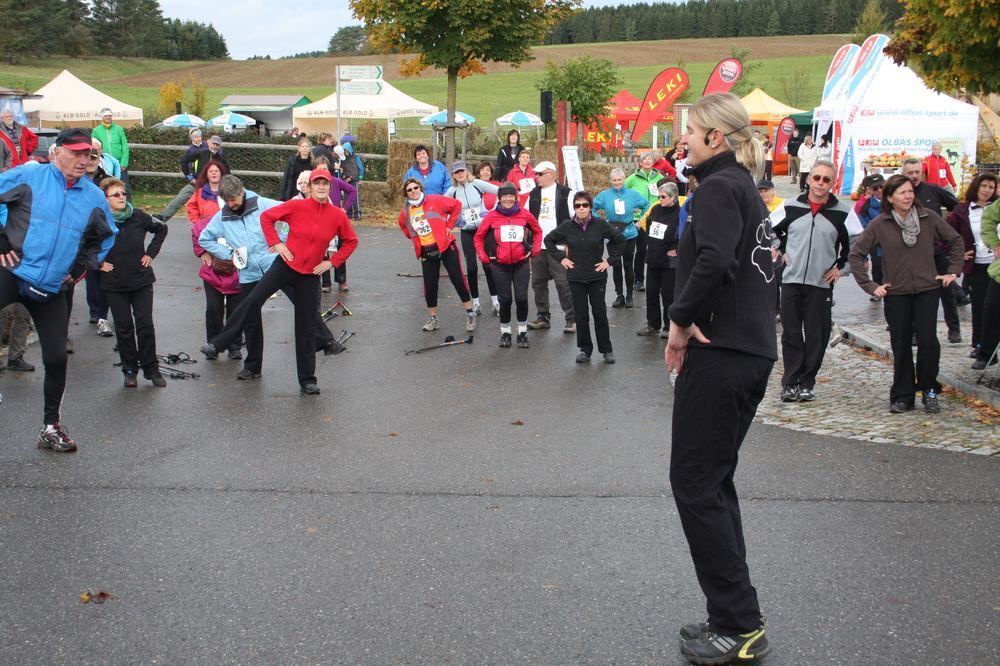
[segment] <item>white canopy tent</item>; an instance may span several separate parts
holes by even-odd
[[[385,81],[378,81],[382,88],[381,94],[373,95],[359,95],[341,94],[340,99],[340,117],[350,119],[391,119],[407,117],[422,117],[438,112],[438,107],[424,103],[409,96]],[[293,110],[294,123],[303,132],[309,134],[321,131],[335,131],[337,123],[337,94],[335,92],[316,102],[298,107]]]
[[[101,123],[100,112],[103,108],[111,108],[115,122],[125,127],[143,124],[143,112],[140,108],[123,103],[83,82],[67,70],[63,70],[60,74],[36,92],[40,99],[25,99],[24,104],[25,113],[29,115],[37,114],[40,128],[55,128],[67,126],[93,127]]]
[[[907,153],[920,158],[929,153],[933,143],[939,141],[961,147],[961,154],[950,155],[959,164],[964,156],[970,163],[975,161],[979,110],[974,106],[930,90],[915,72],[904,66],[899,66],[886,56],[876,54],[877,62],[870,73],[871,82],[860,87],[854,96],[842,95],[828,100],[813,111],[818,135],[824,135],[832,124],[840,187],[837,191],[844,194],[855,191],[865,174],[863,163],[872,155]]]

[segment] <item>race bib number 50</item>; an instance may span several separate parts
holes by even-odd
[[[500,225],[500,240],[504,242],[522,242],[524,239],[524,227],[515,225]]]

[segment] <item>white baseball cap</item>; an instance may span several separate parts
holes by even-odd
[[[550,161],[542,161],[534,166],[534,172],[539,173],[547,171],[557,172],[556,166]]]

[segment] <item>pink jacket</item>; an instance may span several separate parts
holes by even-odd
[[[207,284],[223,294],[232,295],[240,292],[238,271],[228,275],[221,275],[215,272],[211,266],[201,263],[198,274]],[[200,258],[207,251],[198,244],[198,238],[201,232],[207,225],[211,217],[198,220],[192,224],[191,230],[194,254]]]

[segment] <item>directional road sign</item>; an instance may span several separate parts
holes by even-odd
[[[340,80],[379,80],[383,78],[383,66],[338,66],[338,72]]]
[[[382,83],[375,81],[345,81],[340,83],[339,91],[341,94],[352,95],[381,95],[383,91]]]

